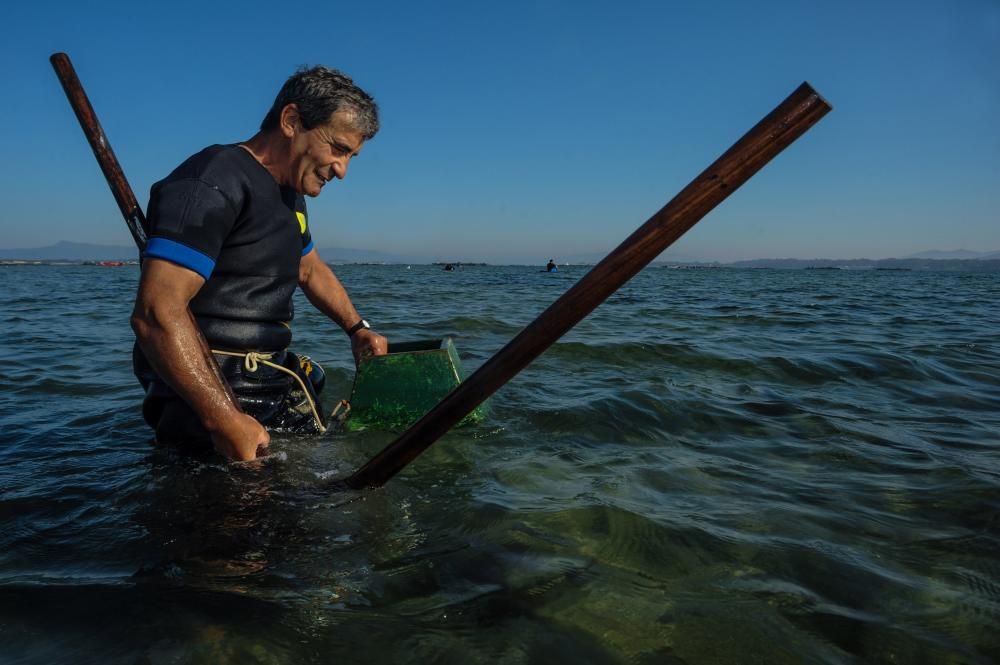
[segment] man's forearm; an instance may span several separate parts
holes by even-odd
[[[195,412],[208,433],[216,450],[231,459],[254,460],[260,448],[268,446],[270,438],[260,423],[241,410],[190,310],[189,303],[205,281],[199,274],[165,260],[149,257],[144,263],[131,323],[141,349],[155,371]]]
[[[314,306],[347,332],[361,320],[346,291],[331,269],[320,259],[318,253],[314,250],[301,260],[300,267],[299,284],[309,300]],[[367,354],[381,355],[387,352],[388,340],[374,331],[362,327],[350,334],[351,351],[356,363],[360,363],[362,357]]]
[[[141,310],[137,309],[132,318],[132,325],[145,356],[159,376],[192,407],[206,429],[211,433],[221,430],[235,415],[242,412],[230,387],[224,379],[214,358],[189,309],[177,312],[161,311],[151,307]]]
[[[325,263],[317,259],[310,266],[308,271],[300,282],[300,286],[310,302],[345,331],[356,323],[361,318],[352,303],[346,291],[331,269]]]

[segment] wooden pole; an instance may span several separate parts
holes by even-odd
[[[141,254],[146,244],[146,223],[144,215],[112,149],[67,54],[63,53],[55,53],[50,57],[50,61],[62,85],[64,91],[110,187],[135,243]]]
[[[804,83],[676,196],[582,278],[512,340],[417,422],[348,478],[337,481],[337,485],[355,489],[381,486],[431,445],[470,412],[531,362],[764,166],[829,112],[831,107],[808,83]]]

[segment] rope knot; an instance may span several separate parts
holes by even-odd
[[[248,372],[255,373],[259,366],[258,362],[262,362],[265,364],[272,365],[268,362],[273,357],[273,353],[265,353],[253,351],[246,353],[244,357],[244,367]]]

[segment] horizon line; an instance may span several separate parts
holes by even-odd
[[[922,260],[943,261],[970,260],[974,261],[1000,259],[1000,250],[976,251],[962,248],[951,250],[925,250],[905,256],[893,256],[877,258],[858,256],[847,258],[839,258],[816,256],[805,258],[797,256],[763,257],[735,259],[722,259],[700,258],[690,256],[657,258],[650,263],[668,263],[686,265],[722,265],[766,261],[845,262],[907,260]],[[327,246],[317,248],[322,254],[329,255],[340,252],[375,255],[370,257],[346,258],[323,256],[325,261],[347,264],[401,264],[434,265],[438,264],[527,265],[545,264],[545,260],[503,259],[446,259],[415,255],[411,259],[398,252],[390,251]],[[92,248],[110,254],[101,257],[93,256],[84,258],[54,257],[50,258],[23,256],[0,259],[50,262],[55,261],[78,262],[93,260],[110,260],[134,256],[136,250],[134,246],[60,240],[48,245],[33,247],[0,247],[0,252],[52,251],[63,245],[73,245]],[[596,265],[607,255],[581,251],[561,262],[557,261],[557,265]],[[927,254],[965,254],[951,257],[920,256]],[[118,253],[115,257],[109,253]]]

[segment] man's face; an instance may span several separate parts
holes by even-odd
[[[363,134],[353,127],[351,112],[338,109],[327,123],[306,131],[298,120],[291,138],[291,151],[288,167],[289,186],[294,187],[300,193],[313,197],[318,196],[325,184],[335,178],[342,179],[346,176],[350,159],[358,154],[364,141]]]

